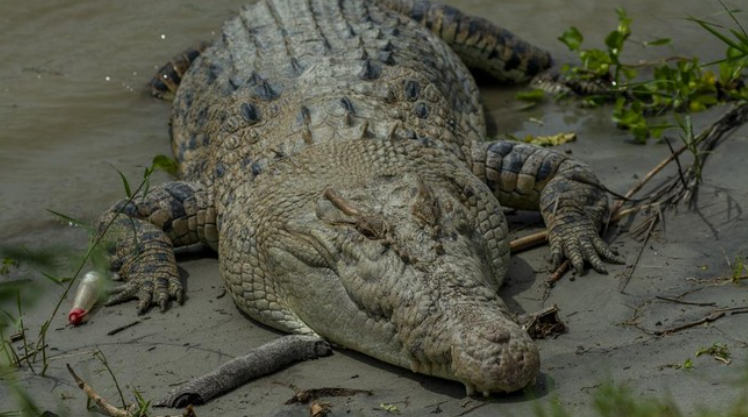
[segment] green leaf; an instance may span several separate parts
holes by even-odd
[[[76,226],[84,228],[90,231],[94,229],[89,225],[82,221],[69,216],[50,209],[45,209],[47,211],[63,220],[64,221]]]
[[[177,178],[179,171],[179,163],[174,159],[164,155],[160,154],[154,157],[152,163],[152,167],[163,171]]]
[[[72,278],[63,277],[63,278],[56,277],[51,275],[44,272],[41,272],[43,276],[54,283],[58,285],[62,285],[72,280]]]
[[[636,77],[637,75],[637,70],[633,68],[625,67],[621,67],[621,70],[626,77],[626,78],[630,80]]]
[[[144,174],[144,183],[141,185],[143,186],[142,197],[145,198],[148,194],[150,190],[150,176],[152,172],[148,172],[148,169]]]
[[[696,353],[696,357],[707,354],[713,356],[728,359],[730,358],[730,351],[727,345],[722,343],[716,342],[712,346],[704,348],[699,349]]]
[[[646,47],[649,46],[660,46],[669,44],[672,40],[669,38],[661,38],[651,41],[646,41],[642,44]]]
[[[583,41],[583,36],[579,30],[575,27],[571,27],[564,32],[558,39],[568,47],[570,51],[575,51],[579,50]]]
[[[743,48],[740,48],[741,51],[748,52],[748,36],[744,33],[738,31],[734,29],[730,29],[730,31],[737,39],[742,47]]]
[[[128,199],[132,198],[132,194],[129,182],[128,181],[124,174],[119,170],[115,168],[114,168],[119,174],[123,183],[126,195]]]
[[[616,12],[618,15],[619,20],[619,24],[617,30],[619,32],[624,36],[624,39],[628,37],[631,33],[630,27],[632,20],[626,13],[625,9],[621,8],[616,8]]]
[[[533,89],[533,90],[522,92],[517,93],[515,96],[516,99],[525,101],[534,102],[538,102],[543,100],[545,96],[545,91],[541,89]]]
[[[605,40],[605,44],[609,47],[611,51],[615,56],[619,55],[626,37],[624,34],[619,31],[611,31]]]
[[[688,17],[687,19],[696,23],[716,37],[729,46],[739,50],[743,50],[740,45],[725,35],[718,31],[715,27],[722,28],[722,26],[712,23],[696,18],[692,17]]]

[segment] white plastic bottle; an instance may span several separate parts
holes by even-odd
[[[101,295],[103,288],[104,280],[104,276],[100,273],[96,271],[90,271],[83,276],[79,283],[73,303],[73,305],[68,315],[69,322],[74,325],[78,325],[93,307]]]

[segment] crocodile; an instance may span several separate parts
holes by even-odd
[[[173,151],[180,167],[180,177],[112,205],[98,220],[96,230],[105,246],[112,273],[126,282],[114,289],[108,305],[136,299],[139,313],[185,300],[174,249],[199,243],[217,251],[222,281],[239,309],[257,321],[284,332],[319,336],[336,345],[421,373],[465,383],[469,394],[513,392],[534,383],[540,367],[539,350],[498,295],[509,266],[509,234],[503,207],[540,211],[549,232],[551,260],[556,266],[567,258],[580,273],[587,264],[605,273],[603,261],[622,262],[598,234],[609,209],[607,197],[598,179],[586,165],[560,152],[509,141],[488,142],[483,109],[471,68],[507,82],[524,82],[551,66],[550,55],[480,17],[470,16],[453,7],[420,0],[262,0],[245,7],[224,24],[221,38],[180,54],[161,69],[151,84],[155,95],[174,98],[170,125]]]

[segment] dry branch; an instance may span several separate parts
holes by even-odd
[[[137,404],[132,404],[126,409],[116,407],[112,405],[105,399],[94,391],[94,389],[78,376],[69,364],[66,364],[67,369],[74,379],[79,388],[83,391],[92,402],[109,417],[137,417],[141,416]],[[188,407],[183,414],[179,416],[154,416],[157,417],[197,417],[192,407]]]
[[[689,149],[689,145],[683,145],[661,161],[640,180],[626,192],[623,199],[617,200],[611,207],[609,224],[615,223],[626,216],[650,208],[669,208],[684,200],[689,201],[694,194],[699,182],[698,174],[694,168],[694,164],[688,167],[685,172],[679,171],[679,176],[665,181],[661,187],[657,187],[657,191],[645,197],[649,203],[642,204],[623,210],[623,205],[628,201],[668,165],[675,160],[685,151]],[[702,165],[709,154],[719,143],[725,134],[748,121],[748,103],[743,103],[735,107],[726,113],[694,139],[692,146],[698,146],[697,163]],[[544,230],[509,242],[511,253],[517,253],[547,243],[547,231]],[[654,218],[650,218],[643,224],[647,226],[644,230],[649,234],[660,219],[662,210],[658,210]],[[627,276],[618,287],[622,292],[634,271],[633,267]],[[555,274],[548,282],[552,284],[561,278]]]
[[[224,364],[215,370],[192,380],[170,392],[167,396],[154,403],[154,406],[182,407],[191,404],[201,404],[235,388],[251,380],[270,373],[296,362],[304,360],[317,358],[331,354],[330,346],[323,340],[316,336],[291,335],[278,338],[254,349],[244,356],[236,358]]]
[[[684,330],[700,325],[713,322],[727,315],[744,314],[748,313],[748,307],[737,307],[739,308],[721,309],[715,310],[703,318],[668,329],[662,330],[658,330],[651,333],[657,336],[661,336],[670,334]]]

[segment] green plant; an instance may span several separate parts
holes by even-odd
[[[728,405],[725,409],[720,411],[703,409],[687,414],[683,412],[677,402],[668,396],[654,398],[641,396],[625,385],[617,385],[610,383],[603,384],[593,395],[593,403],[594,415],[602,417],[682,417],[686,416],[711,417],[748,417],[748,397],[745,396],[748,380],[745,380],[740,387],[743,393],[734,403]],[[537,406],[534,413],[536,417],[566,417],[575,415],[564,408],[555,397],[547,407]]]
[[[64,288],[48,320],[43,323],[39,331],[35,348],[28,340],[24,323],[24,312],[28,307],[22,298],[23,290],[30,293],[39,292],[34,281],[27,279],[20,279],[0,283],[0,361],[0,380],[7,384],[17,401],[18,410],[6,412],[0,410],[0,415],[38,416],[42,414],[31,398],[17,382],[16,368],[26,364],[32,372],[36,373],[34,366],[38,353],[42,354],[42,366],[39,375],[44,376],[48,366],[46,338],[52,321],[78,277],[89,261],[101,270],[105,258],[100,242],[112,223],[106,225],[102,234],[95,234],[93,228],[85,222],[53,210],[48,211],[70,225],[81,227],[88,231],[91,237],[85,253],[80,259],[74,273],[70,276],[61,276],[54,271],[59,265],[59,253],[66,257],[74,252],[70,250],[57,248],[50,250],[30,250],[26,248],[0,248],[0,254],[3,260],[0,266],[0,275],[4,275],[22,262],[26,265],[48,270],[40,273],[49,281]],[[153,159],[152,164],[144,169],[143,178],[133,193],[129,180],[119,171],[128,201],[148,193],[150,185],[150,177],[158,169],[175,176],[177,164],[174,160],[160,154]],[[24,355],[19,357],[12,344],[12,338],[19,338],[23,343]],[[144,401],[136,392],[141,413],[144,416],[151,402]],[[97,355],[114,377],[103,353],[99,351]],[[11,326],[17,329],[13,337],[6,337],[6,329]],[[9,300],[14,301],[14,312],[5,307]]]
[[[580,65],[576,66],[565,65],[562,69],[564,81],[567,85],[576,86],[576,91],[583,92],[583,105],[600,105],[607,102],[614,102],[612,119],[620,127],[630,131],[637,142],[644,143],[650,137],[661,138],[665,130],[672,127],[685,127],[676,120],[660,122],[650,122],[651,116],[661,116],[670,112],[699,112],[721,102],[732,100],[748,100],[748,88],[743,81],[748,63],[748,36],[736,17],[737,12],[725,9],[737,28],[726,28],[720,25],[692,17],[688,19],[703,27],[726,45],[726,55],[724,59],[703,66],[696,57],[670,57],[657,62],[641,64],[629,64],[621,61],[621,55],[627,43],[631,42],[631,17],[622,9],[617,9],[618,26],[605,37],[605,49],[593,48],[583,49],[584,35],[574,26],[557,38],[572,51],[578,54]],[[666,45],[671,42],[669,38],[640,42],[643,47]],[[649,79],[642,79],[641,68],[651,69]],[[538,101],[538,93],[528,93],[527,99]],[[705,67],[718,65],[717,73]]]
[[[734,283],[740,283],[741,280],[746,278],[746,274],[748,274],[748,265],[745,265],[742,256],[737,255],[733,264],[731,278]]]
[[[600,79],[609,81],[613,87],[619,86],[625,81],[635,78],[637,74],[635,67],[621,62],[620,57],[625,45],[631,34],[631,27],[632,20],[622,8],[617,8],[616,12],[618,16],[618,26],[605,37],[606,50],[594,48],[590,49],[582,49],[584,38],[582,34],[576,27],[572,27],[565,32],[558,39],[567,46],[570,50],[578,53],[582,65],[578,67],[565,66],[563,70],[572,79],[588,81]],[[668,43],[670,39],[661,39],[646,43],[648,45],[663,45]]]
[[[730,352],[729,347],[725,344],[719,342],[715,342],[715,343],[708,347],[699,349],[696,353],[696,357],[703,355],[708,355],[712,356],[717,359],[724,361],[730,359]]]
[[[18,268],[20,265],[18,261],[8,256],[5,256],[0,263],[0,276],[8,276],[12,269]]]

